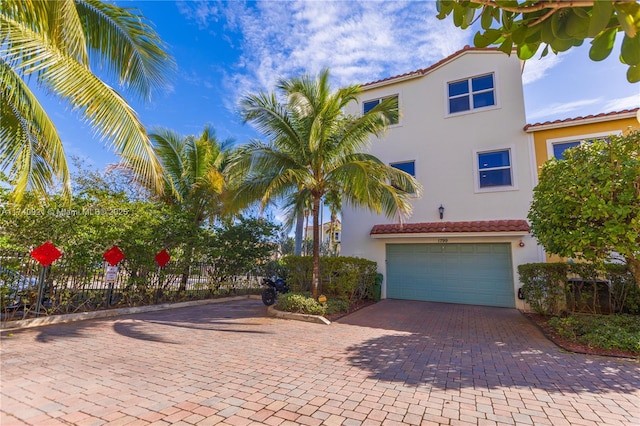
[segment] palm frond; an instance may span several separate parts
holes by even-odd
[[[37,0],[5,0],[0,5],[0,28],[7,30],[18,25],[28,29],[33,32],[41,34],[50,43],[58,46],[81,63],[88,65],[87,48],[82,25],[78,16],[73,0],[63,0],[52,2]],[[5,50],[20,50],[24,40],[14,29],[13,34],[4,33],[0,39],[5,41]]]
[[[133,160],[132,166],[157,186],[159,192],[162,192],[161,166],[157,159],[151,143],[144,127],[140,121],[136,113],[119,94],[100,80],[87,69],[74,60],[61,55],[55,63],[42,72],[39,78],[43,85],[69,102],[71,106],[81,114],[85,120],[103,140],[108,140],[117,153]]]
[[[81,21],[83,25],[88,46],[92,49],[92,57],[95,64],[117,76],[120,85],[129,88],[143,99],[149,99],[153,90],[167,87],[169,83],[168,76],[175,70],[175,63],[173,59],[166,51],[166,47],[154,29],[144,19],[137,9],[119,7],[114,5],[97,0],[74,0]]]
[[[143,175],[146,181],[152,182],[158,187],[158,192],[162,192],[161,169],[145,130],[136,113],[118,93],[91,73],[83,61],[80,47],[75,47],[79,42],[76,34],[77,22],[68,17],[67,9],[63,10],[62,6],[69,6],[68,2],[46,2],[30,1],[24,13],[14,13],[20,2],[11,1],[7,4],[2,3],[0,17],[0,38],[3,42],[0,46],[0,52],[4,61],[21,77],[36,76],[36,83],[40,85],[47,91],[67,101],[73,110],[77,110],[103,140],[108,140],[117,153],[127,158],[131,165]],[[51,43],[47,25],[51,25],[51,20],[57,20],[64,23],[70,22],[68,31],[72,40],[58,44]],[[40,18],[50,21],[38,23],[32,21]],[[146,75],[142,80],[150,78]]]
[[[63,147],[54,125],[33,94],[16,73],[0,58],[0,114],[2,121],[0,128],[0,171],[9,169],[8,176],[16,182],[13,191],[14,198],[19,201],[26,190],[32,189],[45,194],[47,188],[53,185],[53,175],[62,181],[64,196],[70,195],[70,178]]]

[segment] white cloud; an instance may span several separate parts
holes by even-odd
[[[533,58],[526,61],[525,64],[522,76],[523,85],[526,85],[542,79],[547,76],[552,69],[560,64],[563,60],[563,56],[556,55],[551,53],[544,57],[540,57],[539,51]]]
[[[618,111],[640,107],[640,93],[636,93],[636,94],[626,97],[609,100],[609,101],[605,103],[603,112],[607,112]]]
[[[224,15],[229,29],[238,32],[241,37],[242,56],[225,80],[225,88],[237,98],[248,91],[271,91],[278,79],[309,73],[314,74],[328,67],[332,75],[334,87],[358,83],[364,83],[426,67],[458,50],[468,43],[472,33],[459,30],[448,21],[437,20],[434,2],[310,1],[270,2],[247,4],[236,2],[225,3]],[[193,20],[198,15],[192,11]],[[203,13],[211,13],[208,7]]]
[[[571,102],[561,103],[555,103],[547,105],[542,109],[534,112],[527,116],[528,121],[537,120],[543,117],[554,117],[554,119],[561,117],[566,117],[573,116],[569,113],[591,106],[601,104],[602,99],[586,99]]]
[[[211,20],[217,21],[220,13],[218,2],[212,2],[204,0],[194,0],[192,1],[180,1],[176,2],[179,12],[190,20],[195,21],[199,28],[202,29],[207,28]]]

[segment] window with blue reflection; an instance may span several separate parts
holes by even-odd
[[[505,150],[478,153],[478,162],[479,184],[480,188],[484,188],[500,186],[512,186],[512,176],[510,160],[510,150]]]
[[[449,113],[451,114],[483,108],[496,105],[494,75],[488,74],[459,81],[448,83],[448,91]]]
[[[388,97],[375,99],[366,101],[363,102],[363,115],[369,112],[384,100],[389,99],[394,99],[398,102],[398,95],[394,95]],[[390,125],[399,124],[399,116],[396,116],[390,120]]]
[[[390,164],[391,166],[395,168],[403,171],[409,174],[414,177],[415,177],[415,161],[406,161],[408,162],[403,162]]]
[[[559,143],[553,144],[553,154],[555,158],[560,160],[565,158],[564,157],[564,151],[567,151],[566,150],[580,145],[580,141],[570,141],[572,142]]]

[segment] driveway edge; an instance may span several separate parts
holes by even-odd
[[[268,314],[271,316],[279,318],[295,320],[308,322],[327,325],[331,325],[331,322],[322,316],[316,315],[295,313],[282,311],[276,309],[272,306],[269,306],[267,310]]]
[[[252,299],[261,300],[261,296],[251,295],[237,296],[214,299],[210,299],[173,303],[166,303],[158,305],[111,309],[96,311],[57,315],[53,315],[14,321],[5,321],[0,323],[0,331],[11,330],[71,322],[100,318],[105,318],[123,315],[150,312],[211,304],[228,302],[237,300]]]

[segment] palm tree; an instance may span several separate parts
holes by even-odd
[[[166,85],[168,72],[175,66],[157,34],[136,10],[119,7],[96,0],[3,0],[0,4],[0,126],[0,171],[6,171],[13,187],[13,197],[19,201],[26,190],[31,189],[44,193],[54,182],[54,176],[60,179],[66,192],[70,192],[70,178],[63,146],[54,124],[30,88],[29,82],[65,101],[72,110],[77,111],[103,140],[108,140],[118,154],[128,157],[138,172],[161,188],[160,164],[155,157],[149,138],[136,113],[120,94],[91,72],[90,65],[98,67],[100,72],[116,79],[117,83],[142,99],[148,100],[153,90]]]
[[[228,166],[231,154],[231,140],[219,141],[215,134],[215,130],[211,126],[207,125],[199,136],[182,136],[170,129],[159,129],[150,133],[150,137],[153,142],[155,152],[163,167],[163,190],[155,193],[156,198],[169,205],[177,206],[190,217],[194,225],[200,226],[208,219],[212,221],[223,212],[224,205],[223,200],[227,185],[225,173]],[[145,185],[148,189],[153,190],[153,184],[147,181]]]
[[[371,135],[379,136],[397,115],[397,100],[387,99],[364,115],[357,117],[345,115],[344,108],[351,102],[357,101],[360,86],[351,86],[332,92],[329,83],[329,71],[324,69],[316,78],[308,76],[280,81],[277,86],[283,97],[281,102],[275,93],[261,93],[246,96],[241,102],[243,120],[254,124],[268,139],[268,143],[254,141],[245,146],[237,167],[248,170],[244,181],[239,184],[236,197],[242,204],[258,198],[264,206],[273,198],[297,203],[296,213],[300,213],[303,199],[310,201],[313,224],[313,258],[312,293],[316,298],[319,285],[319,214],[322,197],[331,192],[339,192],[349,204],[401,219],[411,213],[410,199],[422,190],[413,177],[382,162],[372,155],[360,152],[367,146]]]
[[[227,178],[226,173],[231,155],[231,140],[219,141],[213,128],[207,125],[199,136],[183,136],[172,130],[164,128],[156,129],[150,133],[155,153],[163,168],[163,186],[160,191],[143,175],[136,174],[134,168],[125,161],[116,166],[131,176],[131,180],[148,191],[153,199],[175,208],[186,215],[193,236],[197,235],[196,229],[202,226],[207,220],[211,223],[225,212],[226,203],[223,201],[227,191]],[[195,246],[193,241],[185,246],[186,260],[181,282],[181,290],[186,289],[190,263]]]

